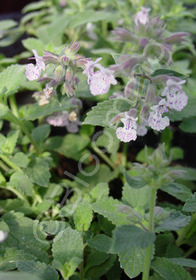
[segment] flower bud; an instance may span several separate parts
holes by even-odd
[[[69,60],[68,56],[65,55],[61,57],[61,63],[66,66],[69,64]]]

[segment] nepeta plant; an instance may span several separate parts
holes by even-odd
[[[23,45],[34,55],[26,65],[12,65],[3,70],[0,76],[0,124],[3,128],[0,138],[0,205],[0,278],[7,280],[14,277],[23,280],[118,280],[122,278],[149,280],[190,280],[195,274],[196,263],[193,259],[195,250],[195,186],[193,182],[196,178],[194,169],[180,165],[176,160],[183,160],[183,150],[172,146],[172,133],[177,126],[172,125],[173,120],[185,120],[179,126],[194,130],[192,124],[195,120],[194,99],[189,90],[188,70],[185,65],[181,71],[175,54],[182,51],[183,57],[190,58],[186,51],[194,50],[187,32],[174,32],[176,20],[170,15],[171,33],[167,30],[164,21],[167,13],[162,13],[162,18],[150,16],[158,10],[157,1],[152,1],[150,7],[142,7],[142,3],[131,1],[108,1],[103,3],[99,1],[53,1],[46,0],[31,4],[23,10],[27,12],[17,28],[14,22],[6,22],[10,27],[2,33],[10,40],[13,31],[18,34],[25,32],[34,36],[23,41]],[[25,89],[32,91],[32,98],[24,105],[14,94]],[[144,139],[148,139],[150,128],[161,137],[158,144],[151,143],[150,147],[145,146]],[[24,52],[13,59],[28,58],[31,54]],[[182,4],[178,4],[175,14],[185,20],[178,12],[183,10]],[[168,8],[167,3],[163,2],[163,12]],[[0,28],[5,28],[5,23],[0,23]],[[174,11],[176,2],[171,0]]]

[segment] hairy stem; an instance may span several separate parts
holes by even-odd
[[[144,269],[142,277],[142,280],[148,280],[149,278],[150,269],[152,253],[153,249],[153,244],[150,245],[150,246],[146,248],[145,252],[144,265]],[[157,190],[153,188],[152,187],[151,192],[150,206],[149,219],[149,224],[148,229],[150,232],[154,232],[154,210],[156,203],[156,194]]]
[[[10,160],[6,155],[4,155],[0,154],[0,158],[8,165],[13,169],[16,171],[20,170],[20,169],[16,164],[11,161]]]

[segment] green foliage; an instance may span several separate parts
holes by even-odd
[[[152,269],[157,273],[165,280],[186,280],[191,280],[191,277],[189,273],[182,267],[169,261],[169,259],[163,258],[156,258],[152,263]]]
[[[74,217],[74,222],[77,230],[80,231],[87,231],[89,228],[93,217],[92,212],[92,208],[90,204],[86,201],[83,201],[83,202],[79,204],[74,214],[73,219]]]
[[[20,86],[24,73],[24,66],[20,65],[14,65],[10,66],[1,72],[0,77],[0,87],[1,89],[5,89],[6,91],[4,94],[7,96],[12,95],[17,92]]]
[[[196,193],[195,193],[188,199],[187,199],[186,203],[184,205],[183,210],[187,212],[196,212]]]
[[[52,249],[53,255],[54,261],[53,259],[53,264],[61,273],[64,278],[67,278],[71,276],[75,271],[78,266],[82,261],[83,243],[80,233],[75,230],[70,229],[72,228],[68,228],[58,233],[54,240]]]

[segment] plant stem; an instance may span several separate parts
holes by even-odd
[[[9,190],[14,193],[17,197],[24,201],[27,201],[26,197],[24,196],[13,187],[11,186],[6,186],[5,189]]]
[[[0,168],[4,170],[5,172],[9,172],[10,169],[9,169],[7,165],[5,165],[3,161],[0,161]]]
[[[21,169],[16,165],[16,164],[11,161],[10,160],[6,155],[4,155],[0,154],[0,158],[8,165],[13,169],[17,171]]]
[[[9,102],[11,109],[12,113],[16,116],[18,117],[19,115],[17,106],[16,102],[15,95],[13,95],[9,97]]]
[[[32,137],[30,133],[27,128],[23,125],[22,120],[21,122],[18,118],[18,124],[29,139],[30,141],[34,147],[37,153],[38,154],[42,153],[41,152],[38,145],[37,144]]]
[[[144,269],[142,277],[142,280],[148,280],[149,278],[150,269],[152,253],[153,249],[153,244],[150,245],[150,246],[146,248],[145,252],[144,263]],[[148,229],[150,232],[154,232],[154,210],[156,202],[156,194],[157,190],[154,188],[152,188],[151,191],[150,207],[149,218],[149,224]]]
[[[92,146],[92,148],[105,162],[113,169],[117,168],[116,167],[114,163],[95,145],[97,144],[92,143],[91,148]]]
[[[123,143],[122,159],[121,162],[123,167],[126,168],[127,162],[127,157],[128,143]]]

